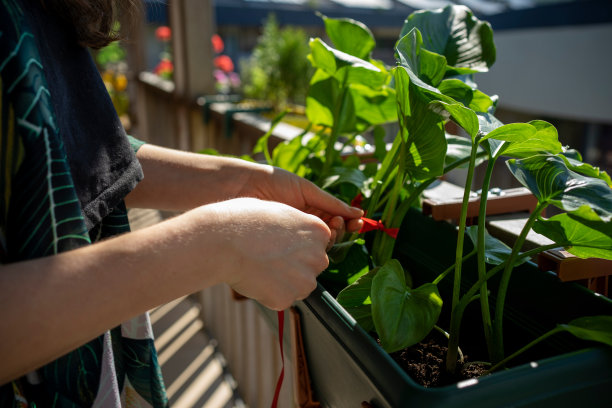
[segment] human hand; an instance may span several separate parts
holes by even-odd
[[[295,301],[307,297],[316,286],[316,277],[329,265],[326,250],[332,234],[329,227],[319,218],[281,203],[246,198],[227,201],[207,206],[207,210],[214,209],[219,227],[225,240],[221,248],[221,254],[229,264],[227,271],[231,272],[223,278],[233,289],[243,295],[257,300],[264,305],[275,310],[281,310],[288,307]]]
[[[355,232],[360,230],[363,224],[360,218],[363,216],[363,210],[350,206],[322,190],[310,181],[282,169],[270,166],[261,166],[258,171],[253,171],[248,183],[246,183],[241,194],[266,200],[276,201],[286,204],[304,212],[317,216],[326,223],[331,232],[331,236],[328,249],[347,232]]]

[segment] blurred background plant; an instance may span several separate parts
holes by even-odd
[[[128,92],[128,80],[127,76],[128,66],[126,59],[126,52],[119,42],[114,42],[95,52],[95,58],[103,80],[110,97],[124,128],[129,129],[131,125],[129,114],[130,104]]]
[[[306,33],[301,29],[290,26],[280,27],[274,14],[270,14],[264,24],[263,31],[259,38],[251,56],[240,63],[240,71],[243,84],[244,97],[268,101],[273,105],[275,111],[279,112],[292,105],[304,105],[310,78],[314,70],[307,58],[310,51]]]
[[[166,26],[159,26],[155,31],[155,36],[157,40],[163,44],[163,49],[160,53],[159,58],[159,62],[153,70],[154,73],[164,79],[168,80],[172,80],[173,77],[174,67],[172,60],[171,38],[172,34],[170,27]]]

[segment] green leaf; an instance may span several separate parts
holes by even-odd
[[[366,177],[361,170],[353,168],[339,167],[334,167],[332,173],[333,175],[327,178],[323,183],[322,188],[327,189],[341,184],[346,183],[350,184],[356,187],[360,190],[363,188],[366,181]]]
[[[504,144],[503,148],[497,150],[495,157],[502,155],[519,158],[527,157],[542,153],[549,153],[554,154],[562,152],[562,146],[558,140],[558,134],[554,126],[544,121],[537,120],[527,123],[515,123],[504,125],[495,129],[483,136],[483,140],[492,139],[508,142]]]
[[[368,60],[376,44],[372,33],[366,25],[362,23],[349,18],[335,19],[323,16],[326,32],[333,44],[338,50],[357,57],[361,59]]]
[[[352,84],[349,89],[355,108],[355,116],[364,123],[364,127],[392,122],[397,120],[396,94],[394,89],[385,87],[380,90],[374,90],[363,86]]]
[[[452,79],[446,79],[441,82],[438,88],[443,94],[452,98],[457,101],[462,103],[467,107],[477,112],[487,112],[494,104],[492,99],[487,95],[459,79],[454,78]]]
[[[272,165],[302,176],[306,174],[307,170],[304,164],[309,155],[322,149],[324,144],[319,136],[313,136],[304,146],[303,141],[304,137],[296,137],[288,141],[283,142],[276,146],[272,155]]]
[[[491,235],[485,229],[485,262],[494,265],[499,265],[505,262],[509,257],[512,251],[512,249],[504,243]],[[475,247],[477,247],[478,237],[478,226],[470,226],[466,228],[466,234],[470,239]],[[527,261],[527,259],[521,259],[514,264],[517,266]]]
[[[338,264],[344,261],[353,248],[354,245],[364,245],[365,241],[362,239],[358,239],[354,240],[351,240],[338,243],[332,246],[332,247],[327,253],[330,263]]]
[[[524,159],[511,159],[507,161],[508,167],[515,177],[537,197],[539,202],[552,204],[566,211],[574,211],[585,205],[590,206],[601,219],[607,222],[612,219],[612,190],[605,181],[598,178],[585,176],[569,169],[565,162],[566,158],[556,155],[537,155]]]
[[[439,101],[435,101],[429,104],[430,108],[443,117],[449,117],[469,134],[473,141],[474,140],[479,130],[479,123],[475,112],[472,110],[459,103],[448,103]]]
[[[405,132],[404,137],[408,152],[405,165],[406,170],[415,180],[423,180],[441,175],[444,168],[444,158],[446,154],[446,143],[443,117],[428,108],[430,98],[420,91],[418,87],[413,85],[407,71],[400,66],[394,70],[399,119],[401,127]]]
[[[600,316],[587,316],[578,318],[573,320],[567,324],[562,324],[558,325],[559,328],[566,331],[583,340],[600,342],[609,346],[612,346],[612,316],[604,315]]]
[[[538,219],[533,227],[534,231],[552,240],[561,246],[565,247],[567,251],[576,256],[582,258],[599,258],[612,260],[612,222],[603,222],[599,216],[589,207],[585,205],[570,213],[559,214],[547,219]]]
[[[375,147],[374,157],[379,161],[382,162],[387,153],[387,150],[385,140],[386,132],[382,126],[376,126],[373,131]]]
[[[405,69],[409,76],[411,81],[418,87],[435,94],[440,94],[440,91],[435,87],[441,80],[445,72],[446,65],[446,61],[443,56],[435,54],[421,48],[422,42],[421,33],[415,29],[400,38],[395,47],[395,51],[396,59],[401,67]]]
[[[612,181],[610,177],[607,172],[603,171],[598,167],[596,167],[573,158],[568,157],[565,153],[561,156],[563,158],[566,164],[569,169],[584,175],[586,176],[598,178],[604,181],[612,188]]]
[[[405,22],[401,32],[400,38],[415,28],[423,34],[423,46],[428,50],[445,56],[449,66],[467,69],[456,69],[455,72],[463,73],[487,71],[495,61],[496,55],[492,29],[489,23],[478,20],[466,6],[451,5],[443,9],[418,11],[410,15]]]
[[[341,291],[338,295],[336,300],[350,313],[365,331],[369,332],[374,330],[374,323],[372,317],[372,308],[370,295],[373,277],[377,274],[379,268],[374,268],[361,276],[355,281]]]
[[[266,159],[267,164],[272,164],[272,159],[270,155],[268,145],[268,141],[271,135],[276,127],[282,120],[289,111],[286,110],[275,116],[271,123],[269,130],[262,136],[258,140],[253,150],[254,154],[258,153],[263,152]]]
[[[444,168],[444,160],[447,148],[443,121],[442,117],[427,107],[423,101],[417,102],[420,97],[417,92],[411,92],[411,103],[413,116],[407,119],[407,124],[408,136],[407,140],[408,152],[406,163],[406,170],[415,180],[423,180],[442,175]]]
[[[485,136],[499,127],[503,126],[503,122],[499,121],[491,112],[483,113],[478,112],[477,115],[479,123],[479,133],[481,136]],[[508,143],[494,139],[486,139],[480,141],[479,145],[488,152],[490,158],[497,158],[506,147]]]
[[[380,68],[369,62],[346,53],[333,48],[329,46],[319,38],[310,40],[311,53],[310,57],[315,67],[322,70],[328,74],[334,76],[342,82],[362,84],[369,86],[381,86],[385,84],[388,79],[388,74],[381,70]]]
[[[440,314],[442,306],[442,300],[435,285],[428,283],[414,289],[409,288],[406,283],[403,269],[397,260],[392,259],[384,264],[372,280],[371,295],[373,320],[383,348],[390,353],[415,344],[422,340],[431,330],[436,323]]]
[[[311,80],[306,102],[306,114],[310,122],[318,125],[330,127],[334,126],[334,110],[336,101],[339,97],[340,89],[340,85],[336,79],[322,70],[317,70]]]

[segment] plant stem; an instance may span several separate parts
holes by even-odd
[[[461,274],[463,251],[463,246],[465,235],[465,231],[469,198],[470,198],[471,187],[474,171],[478,145],[478,140],[472,142],[472,147],[465,186],[457,239],[456,256],[453,290],[451,308],[451,322],[449,331],[450,335],[446,363],[446,370],[454,374],[456,367],[459,339],[459,327],[460,319],[457,319],[456,312],[456,308],[460,300]]]
[[[399,227],[403,219],[408,211],[421,196],[424,191],[434,182],[437,180],[437,177],[433,177],[422,182],[408,194],[408,196],[405,200],[401,202],[395,211],[389,227],[394,228]],[[378,233],[375,239],[373,248],[384,247],[387,253],[381,253],[381,258],[388,259],[391,257],[395,243],[392,238],[383,233]],[[444,174],[470,161],[470,156],[456,161],[445,167],[443,173]]]
[[[396,160],[400,145],[402,143],[401,136],[398,134],[393,143],[391,148],[387,153],[380,168],[376,174],[372,183],[374,186],[373,192],[370,198],[367,210],[367,213],[371,215],[377,211],[380,199],[386,186],[387,185],[382,181],[389,179],[388,175],[393,171],[395,166],[391,166]]]
[[[495,163],[495,159],[491,157],[488,162],[482,186],[480,200],[480,206],[479,210],[477,231],[478,235],[477,244],[477,257],[478,273],[479,279],[484,277],[486,273],[485,246],[486,232],[485,224],[488,195],[492,173]],[[485,339],[487,346],[489,356],[491,356],[493,348],[492,339],[492,325],[487,284],[485,280],[480,289],[480,302],[484,333]]]
[[[503,316],[505,300],[511,275],[517,256],[525,241],[528,234],[534,223],[541,213],[549,204],[548,203],[539,203],[528,219],[514,245],[510,256],[506,262],[503,274],[501,278],[497,296],[494,325],[494,346],[492,358],[494,363],[503,359],[504,350],[503,339]]]
[[[396,227],[391,225],[402,188],[403,188],[406,175],[405,169],[406,143],[401,143],[399,147],[397,166],[397,173],[395,177],[394,185],[391,191],[383,213],[382,219],[387,228]],[[396,239],[392,239],[380,230],[375,238],[375,245],[373,248],[373,256],[375,264],[382,265],[391,258]]]
[[[458,338],[461,320],[466,307],[472,300],[481,287],[483,283],[505,268],[507,262],[497,265],[487,272],[485,276],[472,285],[472,287],[464,294],[455,310],[456,319],[451,322],[451,326],[449,330],[451,333],[456,332]],[[529,258],[536,254],[546,250],[556,248],[560,246],[565,246],[562,244],[554,243],[530,250],[518,255],[518,259]]]
[[[552,335],[562,331],[559,327],[557,327],[545,333],[517,351],[494,365],[486,372],[488,374],[502,367],[509,361],[513,359],[524,352]]]

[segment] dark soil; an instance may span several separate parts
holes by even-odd
[[[416,345],[390,354],[393,359],[418,383],[426,387],[438,387],[453,384],[467,379],[479,377],[484,374],[487,368],[481,363],[469,363],[468,356],[464,356],[464,363],[457,362],[457,370],[454,375],[447,372],[445,368],[445,362],[447,350],[446,346],[436,335],[428,337]]]

